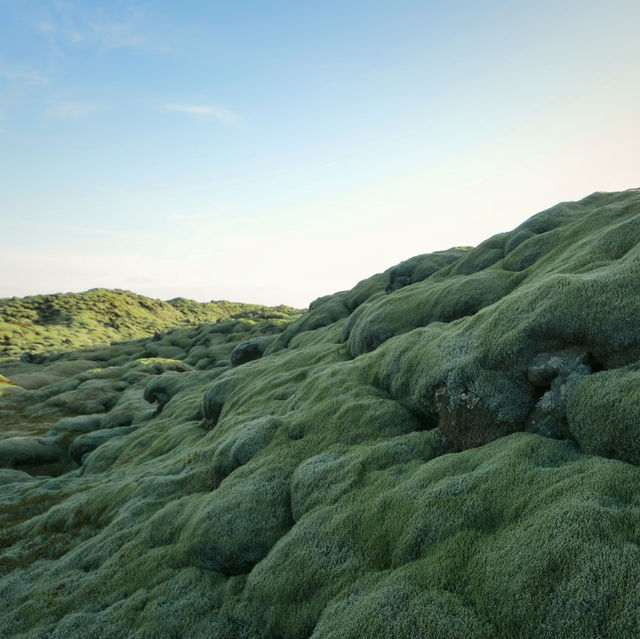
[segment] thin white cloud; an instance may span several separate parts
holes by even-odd
[[[85,118],[99,111],[103,111],[105,107],[97,104],[72,101],[65,101],[50,104],[45,111],[45,117],[50,118],[72,120],[74,119]]]
[[[73,35],[80,41],[87,39],[93,39],[99,43],[104,49],[129,48],[145,48],[148,44],[146,38],[136,31],[136,26],[132,23],[127,22],[117,23],[89,21],[87,24],[89,30],[88,34],[76,33]]]
[[[9,82],[17,84],[33,86],[48,86],[52,84],[51,80],[38,72],[21,68],[16,68],[0,63],[0,78],[3,78]]]
[[[165,110],[176,112],[205,117],[210,117],[229,124],[238,122],[241,118],[238,114],[230,110],[224,108],[208,105],[188,105],[170,104],[165,106]]]
[[[145,33],[146,16],[139,6],[115,7],[106,6],[88,7],[76,2],[55,2],[51,8],[49,18],[34,25],[37,30],[58,42],[79,45],[96,46],[104,50],[123,48],[155,48]]]

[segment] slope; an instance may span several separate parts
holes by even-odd
[[[418,256],[339,293],[316,300],[302,317],[284,326],[242,321],[174,330],[159,337],[59,355],[39,363],[13,362],[0,369],[8,381],[37,370],[60,377],[30,390],[5,382],[5,430],[12,415],[20,415],[0,445],[3,525],[0,634],[9,637],[201,637],[234,638],[491,637],[635,637],[640,626],[640,401],[640,296],[640,189],[616,193],[596,193],[581,201],[562,203],[477,246]],[[57,448],[53,461],[6,454],[16,442]]]
[[[224,301],[201,303],[183,298],[177,298],[167,301],[149,298],[125,290],[93,289],[82,293],[65,293],[0,299],[0,357],[15,357],[24,352],[36,353],[52,350],[64,350],[117,340],[137,338],[174,327],[239,318],[268,319],[292,319],[301,312],[286,306],[270,307]]]

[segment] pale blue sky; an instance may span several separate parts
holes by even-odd
[[[119,2],[0,0],[0,297],[113,286],[167,299],[174,296],[304,305],[317,296],[351,287],[360,279],[418,253],[478,242],[561,200],[577,199],[597,190],[616,190],[640,186],[640,4],[637,0],[528,2],[331,1],[247,1]]]

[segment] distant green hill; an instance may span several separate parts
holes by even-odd
[[[220,301],[201,303],[183,298],[177,298],[167,301],[150,298],[127,291],[95,288],[82,293],[64,293],[0,299],[0,357],[14,357],[25,351],[36,352],[74,348],[117,340],[137,338],[174,327],[242,318],[257,321],[267,319],[279,322],[288,321],[298,316],[302,312],[287,306],[268,307],[260,305]]]
[[[319,298],[295,321],[248,318],[178,327],[141,338],[0,363],[0,638],[22,639],[97,637],[108,639],[638,639],[640,624],[640,189],[563,202],[478,245],[416,256],[356,284],[352,289]],[[65,329],[63,312],[30,320]],[[175,313],[190,302],[168,303]]]

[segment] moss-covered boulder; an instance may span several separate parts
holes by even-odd
[[[67,417],[62,419],[55,423],[52,429],[52,433],[56,434],[71,433],[82,433],[91,432],[100,429],[102,423],[103,415],[99,414],[93,414],[89,415],[81,415],[73,417]]]
[[[96,430],[92,432],[83,434],[74,439],[69,448],[69,455],[76,463],[81,464],[85,455],[91,452],[106,442],[115,437],[119,437],[130,433],[133,429],[133,427],[122,426]]]
[[[291,323],[268,347],[265,352],[272,353],[287,347],[295,336],[303,332],[312,331],[332,324],[339,320],[348,316],[350,312],[347,303],[348,292],[343,291],[330,295],[324,296],[313,301],[309,307],[309,311]]]
[[[242,342],[235,347],[231,353],[230,357],[230,361],[233,366],[238,366],[247,362],[260,358],[274,339],[270,337],[256,337]]]
[[[56,439],[48,437],[34,437],[13,437],[4,439],[0,441],[0,466],[11,468],[47,464],[59,462],[63,462],[66,457],[66,452],[58,443]]]

